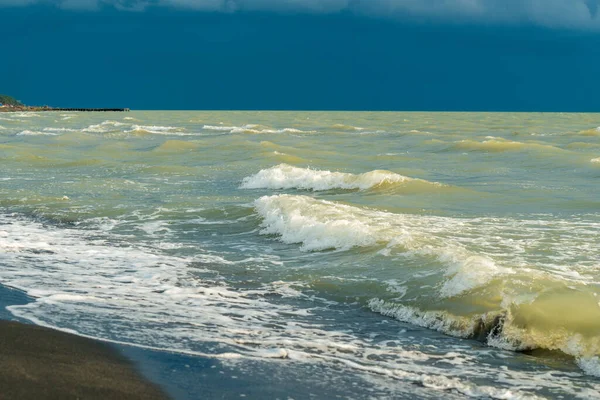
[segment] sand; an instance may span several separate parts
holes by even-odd
[[[167,397],[158,387],[144,380],[136,371],[127,359],[123,357],[110,345],[97,341],[38,326],[9,321],[0,321],[0,399],[166,399]]]

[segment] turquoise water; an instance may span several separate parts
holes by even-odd
[[[596,397],[600,386],[600,251],[597,246],[600,229],[600,114],[267,112],[153,112],[119,113],[0,113],[0,283],[25,291],[37,301],[8,308],[14,315],[38,323],[101,339],[210,358],[245,372],[284,370],[297,381],[313,382],[321,396],[410,397],[464,396],[502,398]]]

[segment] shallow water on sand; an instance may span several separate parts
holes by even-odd
[[[118,113],[2,113],[0,121],[0,283],[23,290],[36,300],[30,304],[10,307],[11,313],[27,320],[97,338],[209,358],[243,371],[274,371],[297,382],[312,382],[316,397],[441,396],[516,398],[597,397],[600,389],[600,251],[597,245],[600,231],[600,114],[277,112],[154,112]]]

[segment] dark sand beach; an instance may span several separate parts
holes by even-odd
[[[28,302],[27,296],[21,292],[0,286],[0,345],[0,399],[167,399],[168,397],[158,386],[145,379],[138,371],[132,361],[122,355],[118,347],[98,341],[18,321],[5,309],[7,305],[24,304]]]
[[[302,386],[297,385],[298,377],[291,371],[285,372],[275,365],[258,364],[243,372],[234,365],[227,366],[214,359],[94,340],[34,325],[16,317],[7,310],[8,306],[26,304],[34,300],[22,292],[0,285],[0,399],[174,399],[189,400],[193,399],[274,398],[286,398],[290,395],[306,394],[312,385]],[[317,390],[327,392],[324,387]]]
[[[159,388],[143,379],[132,366],[130,362],[107,344],[81,337],[46,328],[13,321],[0,321],[0,394],[1,399],[103,399],[166,399],[167,397]]]

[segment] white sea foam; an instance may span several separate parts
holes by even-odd
[[[304,363],[326,364],[366,373],[368,379],[393,387],[395,381],[414,382],[442,391],[451,388],[469,396],[477,397],[484,393],[507,397],[508,390],[475,385],[468,379],[484,376],[475,355],[450,353],[444,355],[405,349],[397,343],[390,345],[385,341],[374,346],[349,332],[343,332],[311,321],[308,309],[267,301],[275,296],[302,298],[302,293],[290,287],[290,282],[275,282],[262,288],[244,290],[234,289],[223,283],[202,279],[197,275],[203,269],[188,266],[193,262],[206,265],[218,265],[227,261],[215,255],[200,254],[191,259],[164,255],[154,249],[111,245],[112,240],[101,239],[96,231],[47,227],[11,216],[0,216],[0,263],[0,282],[24,290],[36,299],[33,303],[9,307],[14,314],[39,324],[86,336],[158,349],[195,354],[222,359],[259,358],[264,360],[284,358]],[[436,366],[436,362],[461,366],[452,371]],[[515,375],[524,381],[541,377]],[[524,396],[528,393],[515,388],[511,392]],[[556,386],[562,382],[548,382]]]
[[[562,279],[579,282],[588,280],[585,275],[573,274],[574,270],[564,267],[570,265],[596,263],[600,256],[600,251],[594,246],[596,229],[600,229],[600,225],[596,222],[583,220],[553,220],[552,224],[544,219],[525,220],[489,218],[475,218],[467,219],[407,214],[398,214],[361,208],[330,201],[318,200],[308,196],[290,195],[263,196],[253,204],[263,220],[264,233],[283,235],[282,240],[288,243],[300,243],[308,249],[324,249],[329,248],[346,249],[357,246],[370,246],[377,243],[383,246],[382,255],[397,248],[424,255],[435,255],[440,262],[448,266],[448,276],[466,273],[472,269],[487,271],[488,279],[507,272],[501,269],[513,265],[527,265],[546,271]],[[567,238],[555,253],[533,256],[529,253],[534,249],[549,247],[548,237],[537,235],[540,229]],[[509,239],[498,241],[498,228],[511,235]],[[448,294],[452,292],[449,287],[454,286],[458,288],[468,284],[456,282],[448,285]],[[466,281],[478,282],[482,280],[481,276],[471,275]],[[348,234],[347,226],[352,226],[352,235]],[[477,268],[468,268],[474,264]]]
[[[306,314],[292,307],[267,304],[260,296],[261,290],[239,292],[221,283],[206,281],[193,277],[203,269],[187,267],[191,263],[214,265],[226,265],[227,261],[216,255],[198,255],[192,258],[166,256],[155,250],[143,248],[113,246],[97,237],[97,232],[74,229],[48,229],[39,224],[3,217],[0,221],[3,233],[0,248],[3,267],[0,271],[0,282],[24,290],[38,300],[26,306],[14,306],[10,309],[19,316],[49,325],[77,329],[80,333],[91,336],[183,351],[195,351],[188,343],[219,341],[239,349],[244,353],[253,354],[253,346],[242,346],[243,338],[260,337],[264,323],[271,319],[273,324],[279,324],[283,318],[280,313],[289,316]],[[93,323],[88,320],[81,320],[71,327],[69,320],[75,315],[87,315],[102,319],[102,323]],[[160,235],[160,223],[144,222],[140,228]],[[183,324],[177,328],[158,332],[154,330],[155,323]],[[271,287],[268,292],[275,293],[277,287]],[[103,324],[112,328],[104,332]],[[234,309],[244,310],[238,316]],[[268,349],[275,343],[265,343]],[[111,331],[115,332],[113,336],[107,334]]]
[[[447,313],[442,311],[422,311],[414,307],[404,306],[400,304],[388,303],[375,297],[368,302],[369,307],[374,311],[386,316],[392,317],[404,322],[449,334],[453,336],[466,338],[473,334],[474,329],[476,325],[476,321],[470,320],[462,320],[458,318],[454,318]]]
[[[165,126],[160,126],[154,125],[150,126],[138,125],[132,125],[130,130],[125,130],[124,133],[133,133],[131,132],[139,133],[144,133],[165,134],[179,133],[184,129],[179,127]]]
[[[229,132],[230,131],[237,128],[238,127],[232,126],[226,126],[218,125],[220,126],[208,125],[204,125],[202,129],[206,130],[221,131],[225,131]]]
[[[600,354],[600,337],[577,336],[588,328],[585,321],[598,319],[600,312],[597,303],[585,289],[594,277],[583,274],[579,267],[597,263],[600,253],[595,244],[599,227],[597,222],[563,220],[524,220],[489,218],[462,219],[416,215],[405,215],[360,208],[304,196],[278,195],[263,197],[255,201],[255,209],[263,220],[261,234],[277,235],[280,241],[290,244],[300,243],[303,251],[319,251],[328,249],[347,250],[357,247],[380,247],[382,255],[400,254],[418,260],[435,258],[440,264],[440,281],[416,306],[409,306],[373,298],[370,305],[373,310],[400,320],[460,337],[475,335],[482,329],[493,330],[495,318],[502,317],[505,324],[500,336],[489,337],[488,343],[496,347],[513,350],[539,347],[559,350],[576,357]],[[514,295],[508,288],[505,294],[502,286],[513,287],[510,283],[514,274],[519,274],[517,281],[545,282],[550,287],[564,288],[553,297],[538,297],[542,292],[535,291]],[[487,312],[466,316],[456,315],[439,303],[440,298],[453,298],[471,305],[474,301],[488,303]],[[539,229],[558,231],[551,235],[565,238],[560,247],[551,253],[546,252],[534,257],[530,254],[535,248],[547,249],[546,236],[538,233]],[[580,308],[577,313],[566,313],[570,303]],[[557,319],[539,317],[552,309]],[[566,335],[561,323],[566,320],[571,331]],[[532,321],[530,326],[521,327],[523,318]],[[430,307],[436,303],[437,310],[422,310],[420,306]],[[538,325],[548,331],[543,334],[537,333]],[[571,287],[580,287],[578,293],[572,293]],[[501,240],[498,235],[498,229],[505,231]],[[559,306],[551,299],[562,299]],[[481,298],[483,292],[490,299]]]
[[[335,189],[355,189],[364,190],[385,184],[391,184],[400,183],[412,180],[412,179],[389,171],[377,170],[357,175],[348,173],[335,172],[305,168],[300,168],[285,164],[281,164],[270,168],[262,170],[252,176],[244,178],[240,188],[249,189],[265,188],[272,189],[289,189],[293,188],[319,191]]]
[[[42,130],[45,132],[75,132],[79,131],[77,129],[69,128],[61,128],[47,127]]]
[[[33,112],[21,112],[19,113],[15,113],[14,115],[19,118],[29,118],[40,117],[41,115],[37,113]]]
[[[299,196],[279,195],[262,197],[255,202],[255,208],[263,220],[263,227],[262,234],[278,234],[284,243],[302,243],[302,248],[308,251],[330,249],[347,249],[357,246],[371,246],[376,244],[381,238],[379,230],[370,226],[368,219],[352,213],[351,207],[324,201],[317,201],[305,196]]]
[[[283,128],[281,129],[263,129],[258,132],[261,133],[316,133],[316,131],[312,130],[302,130],[294,128]]]
[[[458,250],[440,253],[439,259],[443,262],[449,265],[445,275],[451,278],[446,280],[440,290],[440,294],[444,297],[452,297],[468,291],[474,288],[483,286],[496,276],[510,274],[512,270],[499,267],[490,257],[474,255],[463,254]]]
[[[590,160],[590,162],[595,163],[600,163],[600,156],[599,158],[595,158]]]
[[[255,129],[260,125],[252,124],[247,124],[242,126],[236,126],[214,125],[203,125],[202,129],[204,130],[221,132],[236,133],[260,133],[259,129]]]
[[[43,135],[49,136],[53,136],[57,134],[53,132],[43,131],[37,131],[25,130],[17,134],[17,136],[45,136]]]
[[[116,121],[107,120],[99,124],[95,124],[91,125],[86,128],[82,129],[83,132],[98,133],[105,133],[113,131],[118,127],[127,126],[127,124]]]
[[[322,200],[316,200],[306,196],[277,195],[263,197],[255,201],[255,208],[263,220],[262,234],[278,234],[282,242],[292,244],[301,242],[303,251],[316,251],[329,249],[346,250],[354,247],[385,246],[386,250],[381,253],[386,255],[389,249],[400,248],[418,255],[432,255],[447,267],[445,274],[448,278],[439,292],[441,296],[452,297],[484,285],[496,276],[510,273],[509,269],[501,267],[488,257],[475,254],[465,248],[465,244],[443,237],[459,226],[450,219],[393,214],[359,208]],[[448,230],[439,237],[432,235],[428,226],[433,225]]]
[[[582,357],[577,360],[577,362],[580,368],[589,375],[600,377],[600,357],[596,356],[592,357]]]
[[[362,131],[366,129],[361,127],[356,126],[341,124],[336,124],[332,125],[332,128],[338,130],[360,131]]]
[[[559,330],[543,325],[536,327],[536,314],[515,316],[512,308],[486,313],[463,316],[453,315],[450,311],[436,310],[423,311],[418,308],[374,298],[368,302],[369,307],[374,311],[386,316],[392,317],[405,322],[462,338],[477,337],[484,339],[488,345],[504,350],[515,351],[542,348],[552,350],[559,350],[566,354],[573,356],[580,367],[587,375],[600,376],[600,341],[598,337],[585,337],[576,330],[568,330],[558,324]],[[522,324],[523,319],[532,325],[526,328]],[[545,314],[554,310],[539,310]],[[561,315],[557,314],[554,318],[560,319]]]
[[[225,132],[233,134],[240,133],[260,134],[277,133],[315,133],[315,131],[305,131],[293,128],[284,128],[280,129],[264,128],[259,125],[255,124],[247,124],[242,126],[209,125],[204,125],[202,129],[210,131]]]

